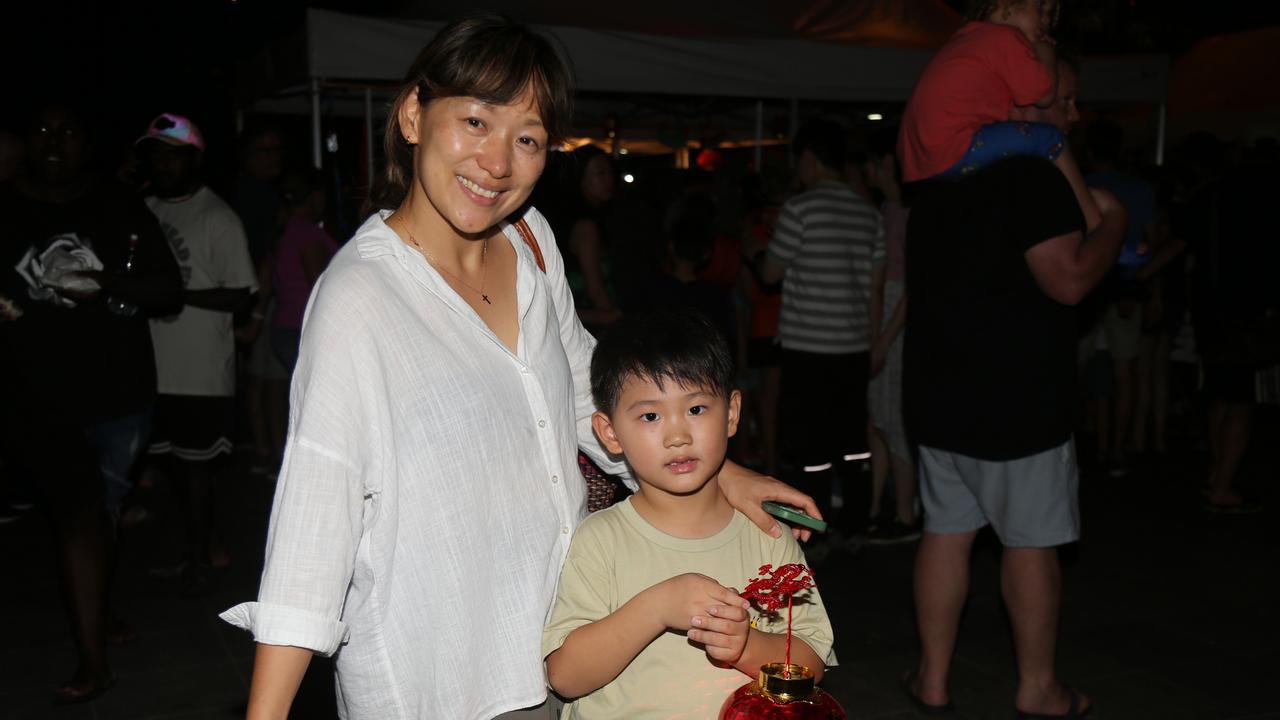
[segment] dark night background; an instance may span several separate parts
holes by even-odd
[[[0,115],[0,128],[20,130],[28,100],[50,94],[82,103],[96,120],[95,132],[114,141],[135,136],[156,113],[169,110],[202,119],[203,130],[215,141],[234,132],[234,111],[237,105],[238,68],[264,50],[298,41],[307,3],[290,0],[193,0],[185,2],[74,2],[67,0],[49,0],[9,5],[0,49],[6,99]],[[1233,0],[1207,3],[1170,0],[1066,0],[1057,36],[1063,44],[1084,53],[1163,53],[1175,58],[1203,36],[1280,24],[1280,3]],[[383,16],[445,19],[478,5],[402,0],[398,2],[318,1],[310,5],[339,11]],[[644,18],[630,17],[622,4],[592,14],[589,21],[622,29],[666,27],[669,33],[716,31],[716,26],[691,28],[657,14]],[[717,2],[702,7],[724,8],[720,34],[731,32],[734,2]],[[572,18],[550,6],[541,11],[558,22],[572,25]],[[962,13],[965,0],[948,0],[947,4]],[[499,8],[521,7],[520,3],[497,3]]]
[[[1068,552],[1070,573],[1064,607],[1064,675],[1086,678],[1088,691],[1122,709],[1108,718],[1280,718],[1264,677],[1280,663],[1274,560],[1280,539],[1275,530],[1276,479],[1280,477],[1280,410],[1263,409],[1251,486],[1272,505],[1255,521],[1208,517],[1201,511],[1202,448],[1190,440],[1149,473],[1122,481],[1090,477],[1083,496],[1087,543]],[[193,117],[209,141],[205,164],[215,190],[233,172],[236,112],[252,101],[264,78],[245,74],[265,54],[300,57],[307,6],[355,14],[439,20],[494,6],[531,22],[663,33],[734,35],[747,23],[733,14],[749,5],[759,18],[785,14],[791,6],[841,8],[840,0],[682,0],[649,0],[639,4],[605,0],[492,0],[470,3],[430,1],[167,0],[82,2],[69,0],[7,2],[0,26],[0,130],[24,134],[27,112],[47,99],[73,104],[89,119],[99,168],[110,173],[124,160],[150,120],[163,111]],[[165,525],[139,530],[128,575],[131,613],[141,621],[142,641],[109,651],[117,668],[145,668],[119,683],[102,707],[128,708],[120,714],[74,707],[57,718],[142,718],[139,708],[162,708],[153,718],[243,717],[251,655],[248,636],[216,620],[215,613],[247,597],[256,582],[273,485],[242,472],[231,496],[244,503],[231,514],[240,559],[219,596],[185,600],[146,575],[144,565],[165,549]],[[898,718],[897,673],[916,654],[908,548],[841,558],[843,572],[829,575],[831,595],[849,599],[836,629],[852,638],[842,690],[863,717]],[[33,579],[0,586],[0,616],[14,627],[12,643],[0,642],[0,717],[54,717],[45,688],[71,667],[71,644],[57,609],[52,545],[39,523],[30,521],[6,541],[9,579]],[[1280,3],[1275,0],[1064,0],[1057,40],[1078,54],[1161,54],[1175,62],[1204,37],[1280,25]],[[998,585],[999,567],[991,542],[978,558],[961,665],[970,703],[1007,696],[1013,671]],[[358,169],[364,119],[347,117],[332,122],[343,134],[341,177],[350,220],[364,194]],[[293,717],[333,717],[332,667],[316,660],[299,696]],[[309,161],[311,132],[307,115],[279,116],[290,164]],[[1274,89],[1277,68],[1253,63],[1242,84]],[[1125,108],[1124,121],[1150,133],[1152,107]],[[1199,406],[1182,408],[1192,439],[1204,429]],[[919,0],[935,10],[962,12],[967,0]],[[769,122],[769,134],[783,136],[786,118]],[[684,99],[692,113],[720,105]],[[1201,93],[1210,113],[1224,114],[1212,96]],[[670,156],[647,160],[671,170]],[[521,7],[537,7],[538,17],[523,17]],[[849,0],[886,6],[896,0]]]

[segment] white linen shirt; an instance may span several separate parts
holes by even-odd
[[[378,214],[370,218],[321,275],[308,306],[292,389],[288,444],[276,491],[258,600],[224,611],[222,619],[252,632],[259,643],[304,647],[325,655],[336,653],[338,711],[342,718],[451,718],[485,720],[507,711],[539,704],[547,695],[539,642],[572,533],[585,514],[585,487],[575,459],[580,444],[607,472],[623,472],[623,466],[607,457],[592,432],[588,372],[594,341],[578,321],[551,229],[533,208],[525,214],[547,262],[545,275],[513,227],[503,228],[517,255],[518,348],[513,354],[423,257],[403,243]]]

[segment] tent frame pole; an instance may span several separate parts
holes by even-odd
[[[1164,163],[1165,148],[1167,140],[1167,103],[1163,101],[1157,106],[1156,113],[1156,133],[1155,164],[1162,167]]]
[[[320,107],[320,79],[316,77],[311,77],[309,90],[311,105],[312,155],[313,166],[318,169],[322,168],[322,151]]]
[[[373,116],[372,87],[365,86],[364,92],[365,130],[366,158],[366,177],[368,188],[372,192],[375,171],[374,164],[374,150],[373,141],[374,135],[373,124],[374,120]]]
[[[762,151],[763,135],[764,113],[764,104],[763,100],[757,100],[755,110],[754,145],[753,161],[755,170],[758,174],[762,168]]]
[[[799,98],[792,98],[790,101],[789,114],[788,143],[793,142],[799,128]],[[788,151],[789,167],[794,167],[795,161],[795,154]]]

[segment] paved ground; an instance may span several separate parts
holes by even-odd
[[[1203,455],[1190,442],[1169,457],[1124,480],[1088,472],[1083,480],[1084,540],[1062,551],[1066,568],[1060,664],[1062,675],[1097,698],[1095,717],[1103,719],[1280,719],[1280,694],[1269,684],[1280,665],[1280,616],[1277,611],[1277,466],[1254,452],[1246,469],[1246,489],[1272,510],[1250,517],[1222,517],[1203,512],[1199,492]],[[172,584],[149,577],[146,568],[176,558],[175,532],[163,522],[166,498],[160,489],[152,501],[161,518],[128,532],[117,589],[117,607],[139,627],[136,642],[110,649],[118,684],[95,703],[63,708],[50,705],[50,687],[70,674],[75,660],[61,615],[46,524],[36,512],[0,528],[0,551],[4,564],[0,611],[6,630],[0,645],[0,718],[224,719],[244,714],[253,649],[248,636],[216,620],[216,612],[254,595],[271,493],[271,481],[234,472],[227,480],[223,509],[234,566],[222,575],[217,592],[201,599],[184,598]],[[908,704],[896,689],[896,676],[914,662],[915,649],[910,583],[914,545],[835,552],[816,566],[832,616],[841,664],[824,683],[856,720],[913,718]],[[977,550],[971,594],[960,637],[953,683],[954,701],[967,718],[1012,718],[1013,669],[1011,648],[998,590],[998,546],[987,537]],[[305,682],[293,717],[334,718],[330,665],[318,661]],[[1255,447],[1280,448],[1280,422],[1271,416],[1255,435]]]

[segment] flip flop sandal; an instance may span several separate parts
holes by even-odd
[[[1081,711],[1079,707],[1082,696],[1075,688],[1067,686],[1067,690],[1070,696],[1069,708],[1065,714],[1046,714],[1028,713],[1018,710],[1016,716],[1017,720],[1070,720],[1088,716],[1093,707],[1091,706]]]
[[[61,686],[54,689],[53,705],[58,706],[65,706],[95,701],[114,685],[115,679],[112,675],[101,682],[83,690],[70,685]]]
[[[900,688],[910,701],[913,709],[918,713],[930,717],[957,717],[953,704],[949,702],[944,705],[934,705],[926,703],[913,691],[912,687],[917,676],[917,670],[909,670],[900,677]]]
[[[1204,506],[1206,511],[1219,514],[1228,515],[1248,515],[1260,513],[1262,509],[1261,505],[1253,502],[1245,501],[1238,504],[1218,504],[1207,501]]]

